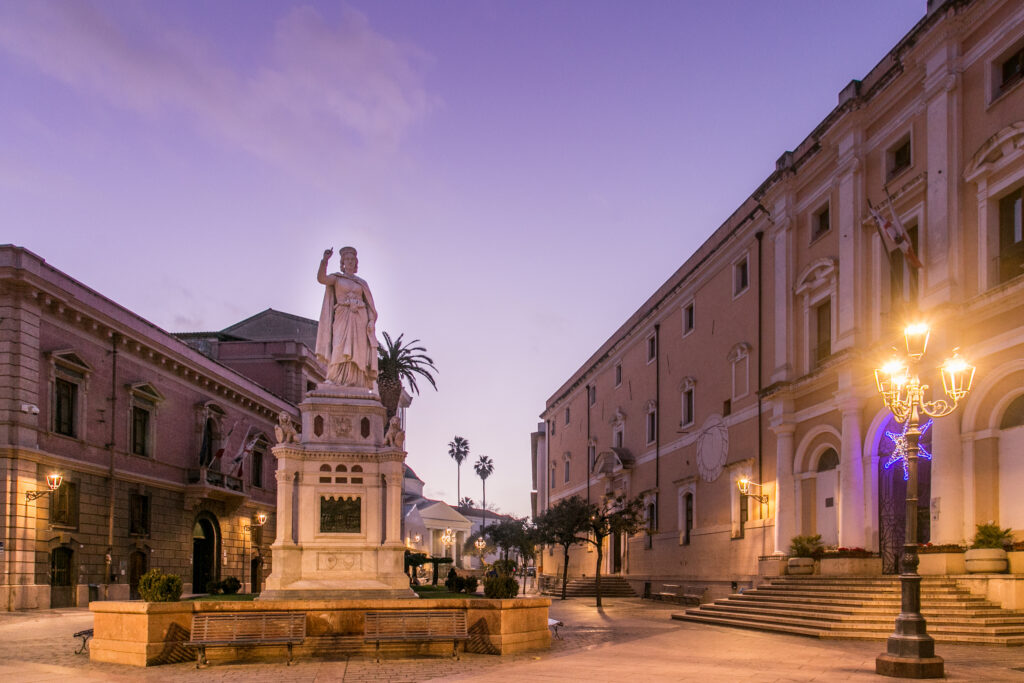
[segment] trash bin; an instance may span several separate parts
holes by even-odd
[[[88,584],[88,601],[90,602],[99,600],[99,584]]]

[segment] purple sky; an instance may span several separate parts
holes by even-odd
[[[838,92],[853,78],[862,78],[925,13],[925,0],[632,2],[475,0],[415,2],[112,2],[0,0],[0,240],[21,246],[170,332],[220,329],[268,307],[316,318],[323,293],[314,276],[323,248],[354,244],[381,313],[377,330],[421,339],[437,363],[439,392],[426,389],[409,412],[408,462],[427,483],[426,493],[455,502],[455,467],[446,444],[457,433],[496,462],[487,497],[505,512],[529,513],[529,437],[547,398],[771,172],[780,153],[797,145],[836,104]],[[480,482],[465,463],[462,492],[479,501]]]

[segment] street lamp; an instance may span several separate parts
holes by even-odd
[[[769,503],[769,496],[766,494],[754,494],[750,493],[750,487],[753,486],[760,490],[763,488],[762,485],[752,482],[748,477],[744,476],[737,481],[737,485],[740,493],[744,496],[756,499],[763,505]]]
[[[42,490],[27,491],[26,496],[28,501],[33,501],[60,488],[62,481],[62,474],[55,472],[47,475],[47,481],[48,489]]]
[[[931,387],[920,382],[917,366],[927,350],[930,330],[926,322],[906,326],[904,333],[907,351],[907,359],[893,359],[875,371],[876,386],[885,404],[899,423],[905,423],[905,468],[907,484],[904,550],[900,562],[901,610],[895,621],[895,630],[887,642],[887,651],[876,658],[876,673],[885,676],[919,678],[940,678],[944,676],[944,660],[934,654],[934,640],[927,634],[925,620],[921,614],[920,575],[916,572],[919,562],[917,552],[918,460],[921,416],[936,418],[951,414],[970,390],[976,368],[960,358],[956,352],[940,369],[946,398],[925,399],[925,392]]]
[[[253,527],[263,527],[268,518],[267,514],[263,512],[258,512],[255,519],[255,524],[251,525],[243,525],[243,578],[242,582],[244,587],[246,582],[247,572],[247,566],[249,559],[247,552],[247,546]]]

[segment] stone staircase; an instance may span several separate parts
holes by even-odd
[[[760,587],[672,615],[673,619],[710,624],[804,635],[814,637],[883,640],[893,633],[895,618],[900,611],[901,590],[898,577],[810,577],[779,577]],[[1003,609],[959,586],[954,579],[946,577],[924,577],[922,581],[922,612],[927,624],[927,630],[936,642],[959,642],[1007,645],[1024,645],[1024,611]]]
[[[626,580],[617,576],[601,576],[602,598],[619,597],[638,597]],[[581,578],[572,578],[567,582],[566,597],[596,597],[595,577],[583,577]],[[561,581],[559,576],[558,580],[547,581],[543,589],[542,595],[561,597]]]

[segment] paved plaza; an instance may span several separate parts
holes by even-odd
[[[191,662],[144,669],[90,662],[86,656],[73,654],[79,643],[70,635],[92,625],[92,615],[86,610],[66,609],[0,614],[0,681],[116,681],[120,680],[201,681],[536,681],[540,680],[629,681],[683,680],[688,681],[886,681],[873,674],[874,658],[885,646],[880,642],[829,641],[677,622],[669,618],[678,607],[634,599],[610,599],[602,613],[596,611],[590,598],[555,602],[550,612],[566,624],[549,652],[501,657],[465,653],[459,662],[443,656],[387,660],[378,665],[369,657],[340,655],[335,659],[300,659],[286,667],[284,649],[280,660],[255,663],[219,664],[197,671]],[[936,649],[946,660],[947,679],[966,681],[1024,681],[1024,651],[1020,648],[940,644]]]

